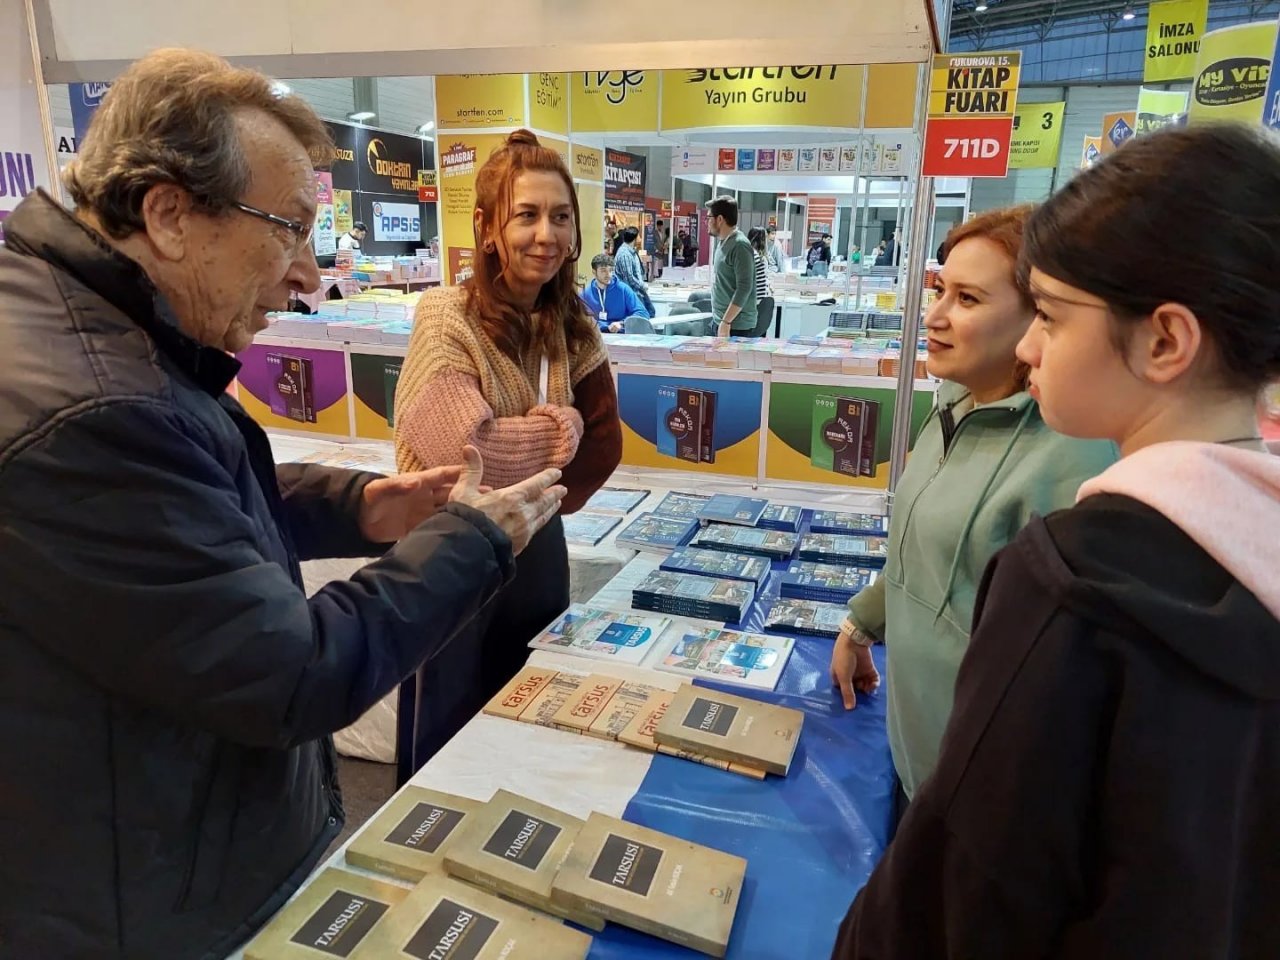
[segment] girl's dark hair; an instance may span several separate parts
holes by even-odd
[[[537,321],[514,303],[504,277],[499,249],[487,250],[479,225],[475,231],[474,277],[466,282],[469,310],[478,317],[483,331],[505,354],[517,361],[532,348],[551,350],[552,334],[555,325],[563,325],[570,354],[575,355],[583,344],[593,337],[595,329],[576,291],[576,264],[582,249],[580,209],[571,176],[559,154],[541,145],[534,134],[525,129],[511,133],[503,146],[493,152],[476,176],[476,207],[481,211],[484,227],[496,229],[501,244],[501,229],[510,215],[515,179],[526,170],[556,173],[565,183],[572,206],[575,225],[574,244],[557,274],[541,289],[533,310],[539,315]]]
[[[766,237],[765,231],[761,228],[757,227],[752,227],[748,233],[748,239],[754,249],[758,252],[763,254],[767,252]]]
[[[634,227],[628,226],[621,231],[620,237],[623,244],[633,244],[639,235],[639,231]]]
[[[1105,301],[1112,312],[1116,346],[1124,347],[1131,324],[1150,315],[1164,303],[1178,303],[1193,311],[1218,354],[1222,377],[1234,388],[1255,390],[1280,376],[1280,161],[1280,143],[1268,131],[1241,124],[1224,123],[1162,131],[1131,140],[1101,163],[1081,173],[1033,214],[1026,226],[1020,272],[1025,278],[1031,267]],[[1197,244],[1189,254],[1188,237],[1213,241]]]

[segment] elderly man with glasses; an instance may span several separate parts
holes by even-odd
[[[77,209],[71,214],[40,192],[10,214],[0,262],[0,570],[0,891],[0,955],[18,958],[222,957],[271,916],[310,872],[343,825],[331,733],[350,723],[442,647],[513,575],[515,554],[554,513],[564,492],[552,470],[507,490],[483,491],[478,454],[462,466],[391,478],[314,466],[275,466],[267,437],[227,393],[241,352],[293,292],[314,290],[320,278],[309,241],[316,210],[313,158],[333,155],[324,126],[304,102],[275,93],[270,79],[204,54],[164,50],[133,65],[110,90],[66,178]],[[305,596],[298,561],[325,556],[380,557],[350,578]]]

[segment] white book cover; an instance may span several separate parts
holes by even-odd
[[[652,666],[658,670],[683,676],[690,680],[697,678],[715,682],[771,691],[775,688],[796,644],[793,638],[744,633],[737,631],[708,628],[700,629],[678,625],[669,631],[669,639],[662,645]]]
[[[574,604],[528,644],[530,648],[551,650],[618,663],[640,665],[658,645],[672,622],[669,618],[654,614],[620,613],[578,604]]]

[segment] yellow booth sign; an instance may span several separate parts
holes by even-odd
[[[440,129],[471,129],[489,127],[517,127],[525,125],[525,74],[499,75],[474,75],[438,76],[435,81],[437,122]]]
[[[570,75],[572,126],[574,133],[623,132],[650,132],[658,130],[659,73],[654,71],[622,70],[577,72]]]
[[[1257,124],[1262,112],[1262,102],[1267,88],[1277,33],[1277,23],[1273,20],[1227,27],[1207,33],[1201,43],[1188,112],[1188,121],[1194,123],[1209,120],[1237,120]]]
[[[1055,168],[1058,164],[1062,123],[1065,109],[1065,101],[1039,103],[1019,103],[1016,108],[1010,152],[1010,169]]]
[[[1152,2],[1149,6],[1143,80],[1147,82],[1178,80],[1192,77],[1201,41],[1206,29],[1208,0],[1163,0],[1163,2]]]
[[[790,67],[723,67],[663,71],[661,129],[670,130],[728,127],[793,127],[857,129],[860,125],[863,76],[862,66],[815,65]]]

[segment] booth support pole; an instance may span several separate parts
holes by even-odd
[[[923,294],[923,275],[928,253],[928,228],[933,206],[935,185],[933,179],[922,175],[917,176],[913,201],[909,252],[906,261],[906,287],[903,293],[903,329],[897,388],[892,426],[889,489],[891,499],[905,466],[914,402],[916,348]]]

